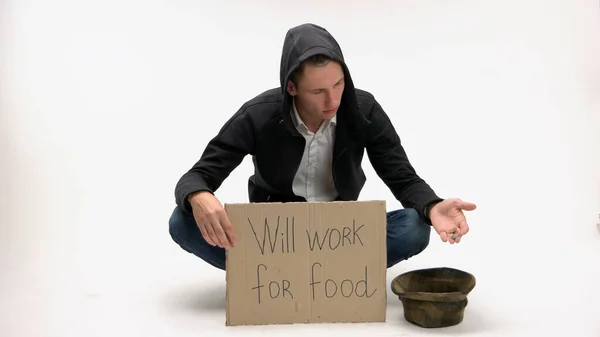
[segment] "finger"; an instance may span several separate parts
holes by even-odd
[[[223,248],[227,249],[231,248],[230,244],[224,231],[221,224],[217,223],[212,225],[215,231],[217,237],[219,241],[220,241]]]
[[[237,244],[237,238],[236,238],[234,229],[226,212],[222,213],[221,221],[222,227],[228,239],[230,245],[232,246],[236,246]]]
[[[455,240],[455,243],[459,243],[461,239],[462,236],[459,235]]]
[[[206,224],[203,223],[198,225],[199,228],[203,238],[204,238],[206,242],[212,246],[215,246],[215,244],[210,237],[206,229]]]
[[[206,224],[206,229],[210,238],[214,243],[217,246],[222,248],[223,247],[222,244],[218,238],[217,234],[215,233],[214,226],[212,223],[213,222],[209,222],[207,223]]]
[[[207,243],[215,247],[216,243],[211,239],[210,234],[207,230],[206,225],[207,221],[205,217],[201,214],[196,214],[196,212],[194,212],[194,218],[199,229],[203,237]]]
[[[230,245],[226,235],[225,234],[222,227],[221,220],[221,212],[217,212],[213,217],[216,221],[211,221],[211,223],[216,235],[216,239],[220,242],[222,247],[228,249],[230,248]]]
[[[455,242],[456,235],[454,234],[450,234],[452,235],[448,235],[448,241],[450,244],[454,244]]]
[[[209,229],[209,233],[212,239],[219,247],[224,248],[225,248],[227,240],[222,240],[223,235],[218,232],[222,232],[222,231],[219,218],[217,214],[218,213],[211,213],[206,215],[206,217],[209,221],[209,225],[208,223],[207,227]]]
[[[443,231],[440,234],[439,233],[440,237],[443,242],[447,242],[448,240],[448,236],[447,232]]]
[[[450,244],[454,244],[455,243],[457,238],[460,236],[460,232],[459,228],[454,228],[454,229],[450,231],[446,231],[446,232],[448,236],[448,241]]]
[[[466,235],[469,231],[469,227],[466,221],[467,220],[462,220],[460,224],[459,231],[461,236]]]
[[[213,225],[216,221],[215,217],[210,215],[211,214],[201,214],[204,219],[204,223],[206,227],[206,230],[211,241],[214,242],[215,246],[219,247],[223,247],[223,246],[219,240],[219,238],[215,232],[214,226]]]
[[[477,207],[474,203],[462,201],[463,200],[459,200],[458,205],[461,209],[469,211],[475,210]]]

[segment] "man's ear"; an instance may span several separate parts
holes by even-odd
[[[287,86],[287,90],[290,95],[293,96],[297,95],[297,92],[296,87],[292,81],[290,80],[289,79]]]

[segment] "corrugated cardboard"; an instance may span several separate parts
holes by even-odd
[[[226,325],[246,325],[333,322],[385,322],[386,314],[386,215],[385,201],[353,201],[355,202],[226,204],[225,208],[237,235],[238,245],[226,253]]]

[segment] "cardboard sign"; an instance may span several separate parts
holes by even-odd
[[[384,322],[386,311],[386,216],[385,201],[353,201],[347,202],[226,204],[225,208],[237,235],[238,245],[226,253],[226,325],[245,325],[332,322]]]

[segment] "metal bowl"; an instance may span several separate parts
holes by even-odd
[[[391,284],[392,292],[398,296],[404,306],[404,318],[409,322],[425,328],[436,328],[456,325],[463,321],[465,308],[468,302],[467,296],[475,286],[476,282],[475,278],[472,274],[456,269],[444,267],[408,271],[394,278]]]

